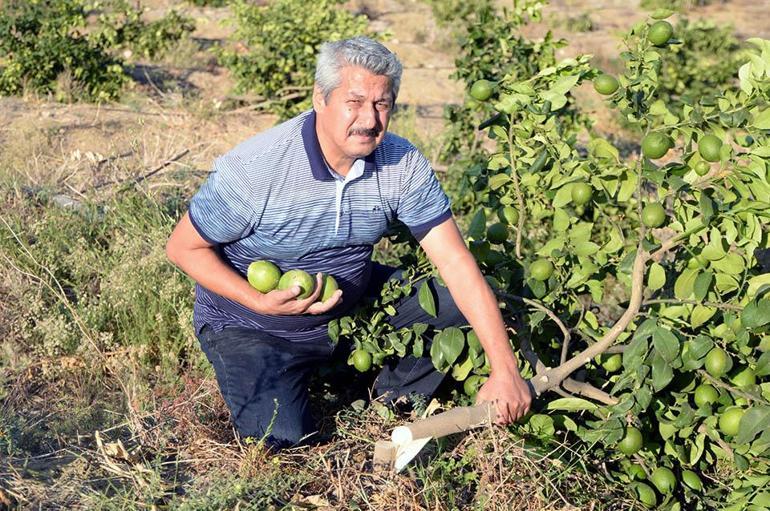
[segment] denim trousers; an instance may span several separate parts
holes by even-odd
[[[300,444],[311,438],[317,428],[310,409],[308,385],[313,372],[333,358],[335,347],[331,342],[293,342],[252,329],[241,327],[226,327],[219,332],[205,326],[198,335],[201,346],[214,369],[219,387],[237,430],[242,437],[264,438],[269,446],[278,449]],[[375,380],[374,394],[389,403],[401,396],[415,394],[430,397],[439,386],[445,375],[434,368],[429,356],[418,357],[409,356],[386,363]],[[467,324],[446,288],[437,284],[433,278],[429,283],[436,299],[437,318],[430,316],[419,306],[416,288],[396,304],[396,314],[388,321],[397,329],[419,322],[428,324],[439,329]],[[373,263],[372,276],[365,295],[376,297],[387,279],[401,279],[401,269]],[[349,351],[351,346],[337,345],[336,349]],[[429,353],[430,339],[426,339],[425,354]]]

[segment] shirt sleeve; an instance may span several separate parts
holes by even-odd
[[[257,209],[254,199],[253,187],[243,166],[237,158],[225,155],[215,160],[213,168],[207,180],[190,201],[189,214],[191,222],[201,236],[208,242],[214,244],[223,244],[244,238],[254,229],[253,223]]]
[[[405,170],[406,174],[403,181],[397,214],[398,219],[405,224],[416,238],[423,236],[431,229],[452,217],[449,199],[443,190],[429,162],[418,150],[414,149],[410,155],[410,161]]]

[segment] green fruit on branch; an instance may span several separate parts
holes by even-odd
[[[643,224],[648,227],[653,228],[657,228],[664,224],[666,217],[665,210],[661,204],[657,203],[649,203],[643,208],[641,218]]]
[[[247,279],[250,285],[261,293],[267,293],[273,290],[278,286],[281,276],[281,271],[275,264],[269,261],[260,260],[252,262],[247,269]]]
[[[699,140],[698,145],[698,151],[701,157],[708,162],[716,162],[720,160],[721,156],[722,141],[714,135],[706,135]]]
[[[286,271],[280,279],[278,285],[278,289],[283,290],[289,289],[294,286],[300,286],[300,293],[296,297],[296,299],[305,299],[312,295],[315,290],[316,282],[307,272],[297,269]]]
[[[545,259],[538,259],[531,264],[529,269],[530,271],[530,275],[536,280],[540,281],[544,281],[548,280],[553,273],[554,269],[553,264],[549,261]]]
[[[364,372],[368,371],[371,367],[372,363],[372,358],[371,354],[367,351],[363,349],[355,349],[351,355],[351,360],[354,367],[360,372]]]
[[[668,467],[657,467],[650,476],[650,480],[660,493],[665,494],[671,493],[676,486],[677,481],[673,472]]]
[[[487,231],[487,238],[490,243],[501,244],[508,239],[508,230],[506,226],[502,223],[495,223],[490,226]]]
[[[694,490],[699,491],[703,488],[702,482],[698,474],[690,470],[683,470],[681,476],[684,483],[690,488]]]
[[[471,88],[470,93],[471,97],[479,101],[485,101],[489,99],[492,95],[494,91],[494,83],[487,80],[481,79],[474,82]]]
[[[711,384],[701,384],[695,389],[694,396],[695,404],[699,407],[706,406],[710,406],[717,402],[719,395],[718,391]]]
[[[622,355],[617,353],[604,356],[601,365],[608,373],[612,373],[618,371],[622,366]]]
[[[730,407],[720,414],[718,421],[718,427],[721,433],[730,436],[734,436],[738,434],[739,430],[740,422],[745,412],[741,407]]]
[[[666,21],[656,21],[650,28],[648,34],[648,39],[654,46],[664,46],[669,41],[672,36],[674,31],[672,25]]]
[[[502,223],[510,225],[517,225],[519,218],[519,212],[514,207],[510,206],[505,206],[500,208],[499,208],[497,213],[498,217]]]
[[[644,483],[638,482],[634,484],[636,492],[640,502],[647,508],[652,508],[656,506],[657,502],[657,497],[654,490],[648,485]]]
[[[695,165],[694,170],[697,175],[702,176],[706,175],[710,170],[710,165],[705,161],[700,161]]]
[[[672,140],[666,135],[659,132],[653,132],[646,135],[643,139],[641,145],[643,155],[651,159],[657,159],[662,157],[672,148]]]
[[[594,79],[593,84],[595,89],[599,94],[606,95],[610,95],[617,91],[619,87],[619,83],[617,79],[613,76],[606,74],[600,74]]]
[[[716,378],[720,378],[728,372],[732,367],[732,358],[722,349],[718,347],[715,347],[707,354],[704,362],[704,366],[707,372],[712,376]]]
[[[592,196],[592,187],[588,184],[583,182],[579,182],[574,184],[571,189],[571,196],[573,204],[578,206],[583,205],[587,203],[591,200]]]
[[[629,456],[634,454],[640,450],[643,444],[643,438],[640,430],[630,426],[626,428],[625,435],[617,445],[618,450],[622,453]]]
[[[754,371],[750,367],[746,367],[733,376],[731,380],[737,387],[748,387],[752,386],[756,384],[756,376]]]

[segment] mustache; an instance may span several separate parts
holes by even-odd
[[[359,135],[363,136],[376,137],[381,131],[377,128],[359,128],[353,127],[349,132],[349,136]]]

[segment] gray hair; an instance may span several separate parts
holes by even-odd
[[[333,90],[340,86],[341,79],[340,72],[343,67],[350,66],[355,66],[363,68],[376,75],[386,76],[390,82],[394,104],[399,90],[402,71],[402,66],[396,55],[380,43],[364,36],[359,36],[353,38],[323,43],[318,54],[315,76],[315,82],[323,95],[325,101],[327,101]]]

